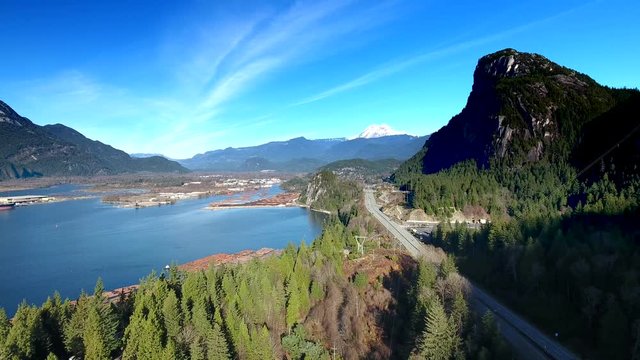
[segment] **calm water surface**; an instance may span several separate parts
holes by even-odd
[[[22,298],[39,305],[57,289],[63,297],[76,298],[82,289],[91,292],[98,277],[102,277],[107,289],[115,288],[137,283],[140,278],[172,262],[183,263],[216,253],[238,251],[265,247],[284,248],[288,243],[311,242],[321,231],[323,216],[300,208],[231,209],[217,211],[203,210],[209,202],[222,200],[224,195],[203,199],[181,201],[174,205],[141,209],[123,209],[100,203],[99,198],[20,207],[7,211],[0,211],[0,307],[4,307],[8,314],[13,314]],[[52,188],[14,192],[9,194],[68,194],[81,192],[81,187],[65,185]],[[280,192],[280,188],[271,188],[270,195]]]

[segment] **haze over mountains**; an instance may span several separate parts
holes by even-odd
[[[310,171],[337,160],[354,159],[358,158],[368,160],[392,159],[403,160],[408,159],[421,148],[428,136],[419,137],[403,134],[399,134],[386,125],[380,126],[374,125],[365,130],[360,136],[354,139],[337,138],[312,140],[300,137],[284,141],[271,142],[257,146],[216,150],[196,155],[190,159],[178,160],[182,165],[192,170],[233,171],[276,170],[287,171]]]

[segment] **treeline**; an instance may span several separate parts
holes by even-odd
[[[536,163],[527,164],[517,168],[511,168],[502,164],[493,164],[491,169],[479,169],[473,159],[457,164],[450,168],[434,174],[427,175],[403,171],[395,174],[394,181],[412,193],[410,199],[412,207],[423,209],[426,213],[449,218],[457,210],[463,211],[466,206],[480,206],[493,218],[515,217],[519,218],[543,213],[557,216],[567,206],[569,197],[576,188],[575,172],[571,166],[566,163],[552,163],[544,161]]]

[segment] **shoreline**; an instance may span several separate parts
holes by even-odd
[[[178,269],[182,271],[196,271],[205,270],[212,266],[217,266],[225,264],[242,264],[255,259],[263,259],[272,256],[281,254],[283,250],[270,248],[260,248],[262,249],[254,250],[247,249],[234,253],[220,253],[214,254],[185,263],[177,266]]]
[[[297,201],[300,197],[300,193],[286,192],[274,196],[246,202],[226,201],[210,203],[205,209],[212,210],[217,210],[239,208],[267,208],[274,207],[278,208],[291,207],[298,207]]]
[[[255,205],[239,204],[237,205],[228,206],[214,207],[208,206],[202,209],[214,211],[220,211],[234,209],[258,209],[279,208],[293,208],[297,207],[302,208],[306,208],[305,206],[296,204],[274,205]]]
[[[218,266],[226,264],[243,264],[251,261],[255,259],[264,259],[273,256],[279,256],[283,251],[282,249],[264,248],[256,250],[247,249],[234,253],[218,253],[210,255],[181,264],[177,266],[178,270],[187,272],[202,271],[206,270],[211,266]],[[128,296],[135,292],[140,286],[138,283],[109,290],[103,292],[103,296],[110,302],[118,301],[123,297]],[[70,301],[74,304],[77,300],[77,298]]]

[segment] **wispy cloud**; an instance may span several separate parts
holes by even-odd
[[[500,32],[482,37],[463,41],[417,55],[409,58],[393,61],[346,82],[311,96],[302,99],[289,105],[289,107],[293,107],[307,104],[319,101],[350,90],[361,87],[400,72],[409,68],[426,62],[445,57],[467,50],[504,39],[544,24],[573,12],[581,7],[577,7],[560,13]]]
[[[337,38],[351,32],[365,29],[374,25],[387,16],[382,10],[383,6],[371,6],[357,17],[342,16],[358,1],[332,1],[324,2],[302,1],[285,10],[268,17],[257,17],[250,27],[251,31],[245,32],[226,49],[223,56],[216,59],[216,70],[209,79],[207,87],[203,89],[203,97],[197,108],[198,118],[204,120],[213,118],[215,114],[219,114],[226,103],[254,87],[273,72],[296,63],[323,56],[328,45]]]

